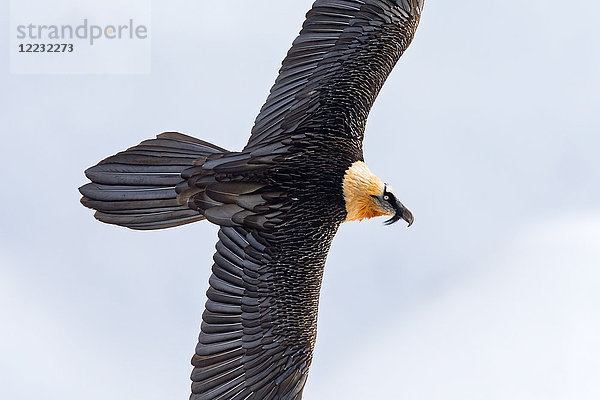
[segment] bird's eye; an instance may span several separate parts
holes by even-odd
[[[389,201],[390,198],[389,195],[386,195],[382,198],[386,201]]]

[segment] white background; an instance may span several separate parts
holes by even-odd
[[[600,270],[600,80],[599,3],[593,2],[471,0],[448,2],[429,0],[417,36],[385,86],[370,116],[365,143],[365,157],[372,170],[392,185],[416,217],[415,225],[384,227],[379,220],[344,225],[335,240],[328,262],[322,292],[318,344],[304,399],[443,399],[600,399]],[[109,155],[165,130],[179,130],[236,151],[244,147],[254,118],[312,1],[190,1],[153,2],[151,75],[10,75],[8,60],[0,64],[0,117],[2,129],[0,241],[0,398],[14,400],[187,399],[189,392],[190,360],[196,341],[217,229],[206,222],[166,231],[142,233],[100,224],[79,203],[77,187],[86,182],[82,170]],[[8,29],[3,30],[0,52],[8,53]],[[8,28],[8,13],[0,13],[0,24]]]
[[[11,0],[9,25],[10,45],[8,49],[11,74],[146,74],[151,72],[151,0],[50,0]],[[73,52],[55,53],[51,52],[37,53],[18,52],[21,44],[73,44]],[[61,37],[63,24],[73,28],[73,38],[65,31],[66,38],[58,39],[48,39],[50,29],[42,28],[43,39],[39,39],[38,26],[57,26]],[[114,39],[102,38],[91,40],[92,24],[104,30],[107,26],[113,26],[115,30]],[[130,28],[121,30],[122,36],[118,38],[118,25],[130,26],[130,19],[135,30],[139,26],[145,26],[147,31],[146,38],[140,39],[135,36],[130,37]],[[25,26],[26,39],[18,39],[17,28],[21,25]],[[29,24],[34,24],[33,35],[36,39],[29,38]],[[87,19],[87,30],[78,27],[83,26]],[[86,36],[82,40],[77,35]]]

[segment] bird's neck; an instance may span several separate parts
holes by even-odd
[[[363,161],[357,161],[350,166],[346,172],[343,181],[343,191],[346,205],[347,217],[345,221],[361,220],[384,215],[377,205],[376,201],[372,196],[380,195],[385,184],[376,176],[372,173]]]

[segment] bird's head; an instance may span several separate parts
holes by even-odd
[[[397,196],[391,187],[385,183],[371,172],[364,162],[358,160],[346,171],[343,182],[343,191],[345,200],[347,215],[346,221],[361,220],[386,215],[392,217],[384,223],[390,225],[402,219],[406,221],[410,227],[414,220],[412,213],[398,200]]]

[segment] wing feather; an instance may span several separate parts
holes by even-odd
[[[329,130],[328,135],[348,136],[348,126],[351,134],[361,140],[368,113],[380,89],[391,70],[412,39],[421,15],[424,0],[317,0],[310,11],[300,33],[282,64],[279,75],[265,103],[257,117],[246,149],[263,146],[291,135],[309,121],[313,125],[320,118],[323,124],[336,120],[340,115],[346,118],[334,131]]]
[[[268,240],[260,232],[240,227],[220,227],[210,286],[196,353],[191,361],[194,366],[192,374],[192,400],[241,399],[296,399],[302,388],[308,369],[312,349],[285,345],[282,337],[274,332],[273,326],[278,317],[274,315],[273,298],[276,294],[273,285],[277,286],[277,281],[273,281],[273,274],[268,272],[272,267]]]

